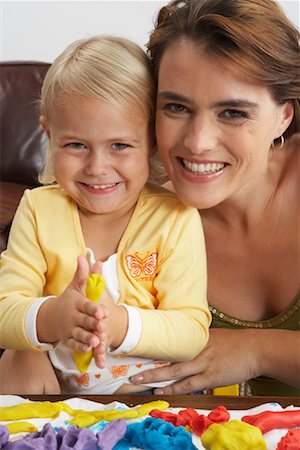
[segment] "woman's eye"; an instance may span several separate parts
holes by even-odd
[[[70,148],[78,150],[84,149],[87,147],[83,144],[78,142],[73,142],[66,144],[65,147],[70,147]]]
[[[173,103],[168,103],[163,106],[163,108],[165,111],[177,114],[180,113],[185,113],[189,111],[187,107],[181,104]]]
[[[248,118],[248,114],[245,112],[237,110],[225,110],[221,115],[221,116],[226,118],[227,119],[240,120]]]
[[[112,147],[116,150],[121,151],[127,148],[128,146],[129,148],[129,145],[124,143],[116,143],[112,144]]]

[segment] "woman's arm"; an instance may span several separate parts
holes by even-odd
[[[155,394],[185,394],[201,390],[235,384],[263,375],[271,377],[292,385],[300,386],[300,360],[299,356],[300,346],[300,335],[298,331],[278,330],[243,330],[211,329],[209,342],[202,352],[191,361],[179,363],[161,368],[147,371],[132,378],[131,382],[138,384],[172,379],[185,378],[180,381],[161,389],[156,389]]]

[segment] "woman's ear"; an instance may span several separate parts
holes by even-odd
[[[43,115],[41,115],[39,119],[39,123],[40,122],[48,137],[49,139],[50,137],[50,132],[47,122],[46,117]]]
[[[283,135],[290,125],[294,117],[294,106],[292,101],[287,101],[281,108],[281,118],[277,131],[277,135],[273,138],[276,139]]]

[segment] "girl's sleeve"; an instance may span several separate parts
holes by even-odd
[[[211,321],[211,316],[208,308],[207,297],[207,267],[204,235],[201,221],[198,211],[192,208],[187,208],[179,211],[172,224],[171,230],[166,238],[162,259],[158,261],[158,272],[154,282],[154,286],[157,292],[157,309],[150,310],[138,309],[142,319],[142,333],[138,345],[128,354],[144,357],[158,359],[165,359],[173,361],[189,360],[196,356],[206,344],[208,340],[208,332]]]
[[[37,297],[42,297],[45,283],[46,262],[39,243],[36,220],[33,206],[30,200],[30,191],[26,191],[16,212],[11,229],[7,249],[1,254],[2,265],[0,271],[0,348],[13,348],[19,350],[38,350],[30,342],[27,338],[25,327],[25,319],[27,311],[31,305],[35,302]]]

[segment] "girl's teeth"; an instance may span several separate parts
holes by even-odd
[[[198,174],[211,174],[216,173],[224,168],[225,164],[223,163],[201,163],[199,164],[185,160],[183,158],[183,163],[186,168],[193,173]]]
[[[94,185],[90,185],[92,188],[97,189],[103,189],[101,190],[108,188],[114,187],[116,184],[117,183],[112,183],[110,184]]]

